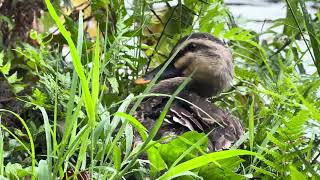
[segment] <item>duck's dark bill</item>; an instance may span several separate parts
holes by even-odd
[[[162,65],[164,64],[160,65],[154,69],[150,71],[143,76],[135,80],[135,84],[140,85],[148,84],[155,76],[161,69],[164,66]],[[170,64],[163,72],[160,76],[159,79],[160,80],[168,79],[169,78],[175,77],[181,74],[181,72],[177,69],[175,68],[173,64]]]
[[[142,85],[147,84],[152,80],[147,80],[143,78],[139,78],[134,81],[134,83],[138,85]]]

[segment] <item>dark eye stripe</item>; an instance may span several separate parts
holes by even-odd
[[[194,52],[200,50],[213,48],[205,44],[201,43],[194,42],[190,42],[185,48],[183,48],[184,50],[190,52]]]
[[[182,57],[187,53],[191,53],[199,51],[203,51],[207,50],[211,48],[214,48],[212,47],[211,47],[205,44],[196,42],[191,42],[189,43],[182,49],[181,48],[179,52],[178,52],[174,58],[173,62],[178,59]],[[174,54],[175,50],[172,52],[171,53],[170,57]],[[178,49],[179,49],[179,47],[175,48]]]

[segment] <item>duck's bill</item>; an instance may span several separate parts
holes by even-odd
[[[142,85],[147,84],[152,80],[161,69],[164,66],[162,65],[159,66],[145,74],[144,76],[137,79],[136,79],[134,83],[138,85]],[[162,80],[174,77],[180,74],[180,71],[176,69],[173,65],[169,65],[161,74],[159,78],[159,80]]]
[[[137,79],[133,82],[137,85],[141,85],[148,84],[151,80],[144,79],[143,77]]]

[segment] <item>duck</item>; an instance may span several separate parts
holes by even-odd
[[[156,84],[150,91],[152,93],[169,94],[173,94],[182,83],[189,77],[192,78],[173,102],[155,138],[158,139],[165,137],[177,137],[188,131],[194,131],[208,133],[208,151],[212,152],[230,148],[244,133],[244,129],[239,119],[216,105],[209,101],[209,98],[218,94],[231,86],[234,72],[233,67],[233,60],[231,51],[222,41],[208,33],[193,33],[180,39],[174,47],[169,56],[170,58],[160,65],[139,78],[135,80],[135,84],[140,85],[148,84],[168,61],[171,61],[160,75]],[[169,98],[168,96],[151,96],[144,99],[135,113],[135,117],[150,131],[161,113]]]

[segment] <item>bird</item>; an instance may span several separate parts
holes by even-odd
[[[174,100],[155,138],[159,139],[163,137],[176,137],[188,131],[195,131],[208,133],[208,151],[212,152],[230,148],[244,133],[244,129],[239,119],[209,101],[208,98],[215,96],[231,86],[234,72],[233,67],[233,58],[230,50],[222,41],[208,33],[193,33],[180,39],[174,47],[169,56],[170,58],[162,64],[135,80],[135,84],[140,85],[149,83],[161,69],[167,61],[171,61],[166,68],[160,75],[158,82],[150,91],[152,93],[173,94],[180,85],[191,75],[191,79],[178,96],[179,98]],[[135,117],[150,131],[163,110],[169,98],[168,96],[152,96],[144,99],[135,113]]]

